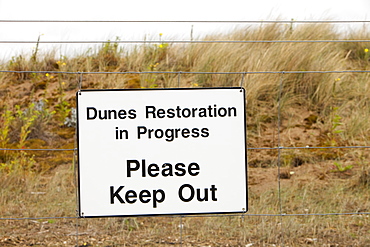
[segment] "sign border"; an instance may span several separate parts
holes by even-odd
[[[231,214],[244,213],[248,212],[248,195],[249,197],[248,188],[248,168],[247,145],[247,134],[246,111],[246,105],[245,88],[241,87],[206,87],[202,88],[156,88],[134,89],[81,89],[76,92],[76,115],[77,123],[76,127],[77,135],[76,133],[77,143],[77,175],[78,189],[77,193],[78,207],[78,216],[81,218],[96,218],[119,217],[151,217],[170,216],[193,215],[202,215]],[[243,102],[244,114],[244,143],[245,149],[244,153],[245,159],[245,172],[246,194],[246,206],[245,210],[236,211],[228,212],[213,212],[191,213],[187,213],[149,214],[141,214],[127,215],[123,214],[115,215],[85,216],[81,212],[81,204],[80,177],[80,149],[79,120],[79,107],[78,96],[83,92],[96,92],[119,91],[144,91],[181,90],[185,91],[198,90],[213,90],[215,89],[234,89],[232,90],[238,89],[242,91],[244,100]]]

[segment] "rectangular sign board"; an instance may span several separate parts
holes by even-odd
[[[245,92],[243,88],[201,88],[197,89],[172,89],[82,90],[77,92],[79,198],[79,217],[99,217],[157,215],[203,214],[214,213],[238,213],[247,211],[247,168],[246,143]]]

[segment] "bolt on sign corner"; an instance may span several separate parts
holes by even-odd
[[[77,92],[78,142],[79,217],[99,217],[157,215],[204,214],[217,213],[238,213],[247,211],[247,177],[245,91],[241,88],[202,88],[198,89],[151,89],[129,90],[82,90]]]

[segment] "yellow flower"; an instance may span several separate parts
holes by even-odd
[[[65,84],[65,82],[60,83],[64,86]]]
[[[340,81],[341,79],[340,78],[336,78],[335,81]]]
[[[162,36],[163,34],[164,33],[159,33],[159,36]]]
[[[64,62],[63,63],[60,61],[55,62],[59,65],[64,66],[67,64]]]
[[[365,53],[369,52],[369,50],[370,49],[366,48],[364,50]]]
[[[50,79],[53,79],[54,77],[55,76],[50,76]]]
[[[49,74],[47,73],[44,75],[47,77],[49,77]]]
[[[163,45],[161,44],[160,43],[159,48],[163,48]]]

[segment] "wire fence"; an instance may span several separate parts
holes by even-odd
[[[170,216],[179,219],[181,226],[183,218],[202,217],[244,217],[248,216],[253,217],[281,217],[282,235],[284,226],[282,217],[316,217],[370,215],[370,211],[349,212],[289,213],[284,212],[285,205],[282,201],[281,177],[282,159],[281,155],[284,150],[299,150],[328,149],[332,150],[347,149],[370,149],[370,146],[365,145],[353,146],[282,146],[280,133],[282,120],[281,105],[281,92],[284,85],[285,76],[292,74],[347,74],[370,73],[370,70],[365,69],[363,70],[347,70],[299,71],[248,71],[226,72],[219,71],[215,72],[203,71],[192,72],[186,71],[113,71],[99,71],[95,72],[83,71],[32,71],[0,70],[0,73],[6,73],[27,74],[31,73],[38,74],[66,74],[80,76],[77,88],[80,89],[83,87],[83,76],[88,75],[145,75],[170,74],[178,76],[178,84],[180,87],[181,75],[237,75],[242,77],[246,75],[255,75],[274,74],[280,76],[278,83],[280,90],[278,97],[278,106],[276,114],[277,118],[277,145],[273,147],[247,147],[247,151],[277,151],[277,195],[279,203],[279,213],[252,213],[225,215],[192,215]],[[98,41],[94,40],[88,41],[65,41],[61,40],[55,41],[8,41],[0,40],[0,44],[23,44],[27,43],[38,44],[72,44],[76,43],[101,44],[107,43],[128,44],[152,44],[165,43],[174,44],[178,43],[190,44],[197,43],[212,44],[217,43],[228,44],[241,43],[239,44],[258,43],[356,43],[370,42],[370,39],[362,39],[348,40],[345,39],[341,40],[152,40]],[[370,23],[370,21],[301,21],[297,20],[293,21],[200,21],[140,21],[78,20],[0,20],[0,23],[22,23],[26,22],[35,23],[40,23],[44,22],[49,23],[65,23],[69,22],[78,23],[146,23],[150,22],[161,23],[229,23],[252,24],[284,24],[288,23],[301,24],[337,24]],[[51,215],[40,217],[8,217],[0,216],[0,221],[15,220],[34,220],[57,219],[76,219],[76,244],[79,245],[78,223],[79,217],[75,216],[58,217]],[[74,148],[0,148],[0,151],[12,151],[16,152],[21,151],[48,151],[59,152],[63,151],[72,152],[75,158],[77,147]],[[180,228],[180,246],[183,242],[182,235],[182,228]],[[240,87],[244,87],[242,78]],[[284,246],[284,240],[280,243]]]
[[[55,41],[0,41],[0,44],[109,44],[113,43],[122,44],[159,44],[163,43],[174,44],[212,44],[216,43],[221,44],[236,44],[259,43],[349,43],[354,42],[358,43],[362,42],[365,43],[370,42],[370,39],[365,39],[363,40],[149,40],[145,41],[141,40],[131,40],[109,41],[61,41],[63,40]]]

